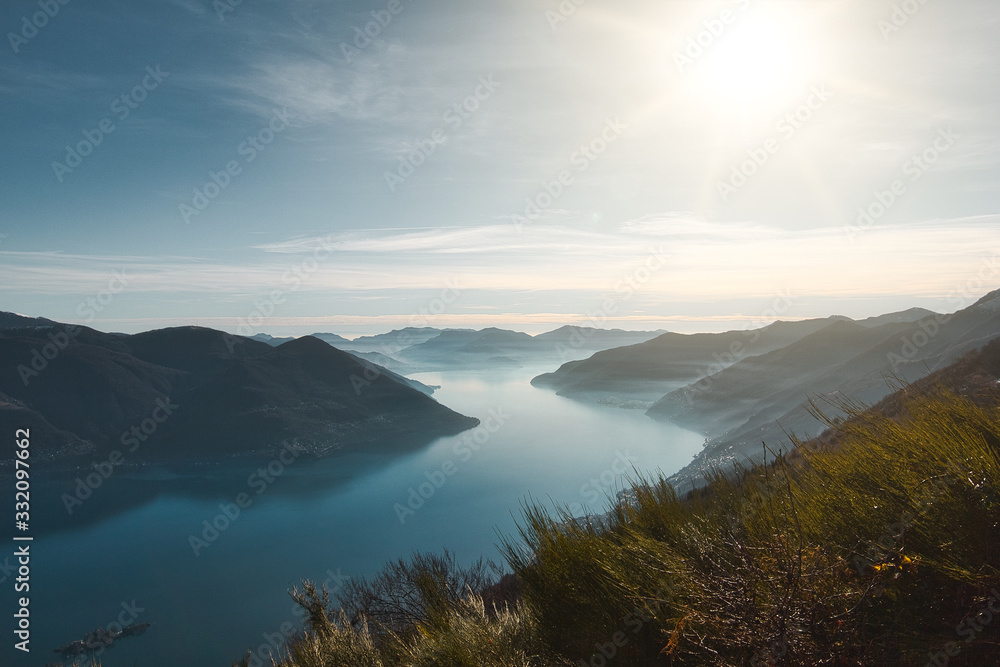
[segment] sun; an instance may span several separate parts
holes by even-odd
[[[690,73],[694,85],[709,104],[722,109],[730,108],[747,113],[762,111],[781,104],[791,95],[797,94],[808,82],[814,59],[813,50],[803,37],[801,27],[776,17],[747,15],[731,25],[706,48]]]
[[[768,95],[777,91],[788,81],[792,68],[791,60],[793,56],[785,34],[775,23],[766,21],[753,21],[749,20],[740,25],[735,26],[729,34],[723,36],[717,45],[707,55],[700,73],[709,87],[716,89],[718,93],[743,98]]]

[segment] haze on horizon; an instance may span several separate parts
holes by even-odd
[[[777,303],[782,320],[843,315],[857,319],[916,306],[952,313],[1000,285],[1000,91],[995,86],[1000,5],[984,0],[937,2],[790,0],[568,2],[513,0],[479,6],[433,0],[368,2],[177,0],[139,7],[116,0],[67,3],[41,21],[37,2],[17,0],[0,9],[5,40],[0,72],[5,127],[0,175],[0,308],[124,333],[194,323],[235,332],[242,322],[276,336],[328,331],[351,337],[415,325],[464,328],[502,327],[538,333],[566,324],[687,332],[738,329],[765,323]]]

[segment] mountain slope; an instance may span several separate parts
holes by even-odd
[[[707,435],[706,448],[675,479],[689,482],[700,477],[704,470],[736,460],[760,458],[762,440],[773,449],[788,448],[787,432],[806,439],[817,434],[823,427],[809,412],[807,401],[816,396],[842,397],[870,405],[893,391],[893,378],[913,382],[1000,337],[1000,292],[993,292],[970,307],[948,316],[935,315],[914,323],[899,321],[863,329],[859,324],[838,323],[783,350],[743,361],[695,385],[690,385],[667,394],[649,410],[649,415],[684,425]]]
[[[915,395],[925,395],[941,390],[967,398],[980,407],[1000,407],[1000,338],[996,338],[981,348],[967,353],[951,364],[889,394],[869,408],[866,415],[880,415],[897,420],[906,417],[906,401]],[[845,437],[844,431],[838,428],[828,428],[807,443],[811,449],[826,448],[839,444]],[[818,406],[826,414],[831,406],[822,402]]]
[[[333,333],[313,333],[311,336],[327,343],[332,346],[336,347],[339,349],[345,349],[345,346],[350,345],[351,341],[348,339]]]
[[[554,389],[558,395],[581,398],[594,395],[606,400],[616,397],[648,401],[647,406],[673,389],[695,381],[747,357],[764,353],[783,347],[826,326],[836,319],[831,318],[796,322],[778,322],[758,330],[729,332],[714,334],[688,334],[666,333],[644,343],[601,351],[584,360],[566,363],[554,372],[541,375],[532,380],[532,385]]]
[[[0,312],[0,329],[11,328],[27,328],[52,326],[57,323],[45,318],[36,318],[15,313],[5,312]]]
[[[564,360],[583,352],[594,352],[643,343],[666,333],[662,330],[656,331],[629,331],[618,329],[603,329],[566,325],[555,330],[537,335],[534,339],[536,343],[544,343],[553,346],[560,359]]]
[[[475,426],[479,422],[449,410],[424,394],[394,380],[388,371],[376,374],[364,372],[372,366],[309,335],[289,342],[262,355],[239,359],[203,385],[175,399],[184,408],[164,427],[174,453],[187,452],[209,441],[214,451],[222,453],[268,453],[284,439],[294,439],[299,446],[321,455],[350,444],[382,444],[406,438],[420,438],[430,431],[438,435],[451,435]],[[258,444],[252,449],[246,445],[250,442]]]
[[[0,429],[33,428],[33,454],[53,460],[85,454],[92,458],[138,440],[155,442],[137,449],[133,461],[209,459],[274,451],[284,440],[292,440],[318,454],[351,445],[362,445],[402,438],[412,442],[455,433],[475,425],[477,421],[457,414],[428,397],[429,388],[366,361],[360,360],[310,336],[278,347],[200,327],[166,329],[128,336],[57,324],[41,326],[32,325],[0,332]]]
[[[376,352],[393,356],[402,349],[423,343],[439,335],[443,330],[429,327],[407,327],[402,329],[394,330],[387,333],[370,336],[361,336],[345,344],[341,349],[360,352]]]
[[[462,330],[446,330],[425,342],[405,348],[396,355],[403,362],[423,367],[459,366],[464,368],[503,365],[510,365],[510,357],[530,354],[534,346],[532,337],[524,333],[494,328],[488,328],[480,331]]]
[[[741,361],[713,375],[705,381],[676,390],[663,397],[647,411],[648,415],[697,429],[710,437],[720,435],[743,423],[752,415],[771,422],[786,411],[789,400],[799,403],[808,392],[833,392],[843,383],[856,377],[844,368],[847,363],[910,325],[902,323],[894,323],[868,328],[851,321],[838,321],[785,347]],[[832,368],[844,371],[832,373]]]
[[[23,335],[11,337],[0,336],[0,358],[10,363],[0,364],[0,392],[41,416],[58,431],[72,433],[75,438],[102,445],[146,417],[158,399],[164,399],[176,383],[181,382],[185,372],[154,365],[127,354],[85,343],[71,343],[43,367],[39,364],[32,366],[33,353],[48,343],[47,339]],[[32,446],[41,452],[48,448],[59,449],[68,443],[61,439],[50,442],[41,439],[34,442]]]
[[[188,377],[187,385],[199,384],[226,367],[235,359],[244,358],[265,354],[272,349],[270,345],[252,339],[242,339],[239,344],[234,344],[232,337],[220,331],[199,327],[178,327],[151,331],[128,336],[124,346],[132,356],[155,365],[184,371]]]
[[[914,307],[903,311],[877,316],[867,318],[862,320],[858,320],[858,323],[864,326],[873,327],[889,323],[907,322],[912,323],[917,322],[936,315],[936,313],[927,309]]]

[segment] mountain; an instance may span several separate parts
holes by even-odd
[[[762,440],[775,450],[788,447],[788,433],[804,439],[818,434],[823,425],[809,413],[808,399],[825,396],[873,404],[893,391],[894,379],[913,382],[1000,337],[1000,291],[989,294],[972,306],[951,315],[933,315],[916,322],[899,321],[868,327],[849,322],[838,322],[783,349],[744,360],[709,377],[699,385],[689,385],[669,393],[647,411],[650,416],[671,421],[707,435],[706,448],[674,478],[685,483],[700,478],[705,469],[739,459],[760,457]],[[831,406],[831,418],[841,413]]]
[[[187,374],[178,383],[178,389],[185,389],[204,382],[231,364],[233,360],[265,354],[271,350],[271,345],[252,340],[245,340],[239,344],[234,344],[225,332],[199,327],[176,327],[140,333],[122,338],[124,350],[136,358],[161,367],[180,370]]]
[[[399,383],[421,392],[430,397],[439,386],[431,386],[402,375],[388,366],[404,366],[401,362],[377,353],[365,353],[347,352],[347,354],[355,359],[369,371],[363,379],[370,379],[371,374],[385,375]],[[384,365],[379,361],[386,361],[388,365]]]
[[[32,453],[40,460],[59,460],[69,465],[82,456],[91,459],[140,442],[129,454],[130,461],[185,460],[213,460],[228,456],[264,455],[278,450],[284,441],[296,441],[301,448],[319,455],[346,446],[367,446],[397,442],[407,445],[474,427],[477,421],[454,412],[428,397],[429,388],[339,350],[313,337],[295,339],[276,348],[265,343],[199,327],[181,327],[130,335],[104,333],[85,327],[58,324],[32,325],[0,330],[0,422],[0,429],[32,428]],[[14,322],[13,316],[0,314],[4,322]]]
[[[45,334],[50,333],[56,336],[63,330],[54,327],[49,329],[19,330],[16,335],[0,335],[0,357],[6,362],[0,365],[0,393],[6,395],[12,406],[1,411],[0,422],[5,428],[22,428],[15,420],[19,409],[26,409],[45,422],[44,430],[50,434],[67,433],[73,437],[50,441],[33,439],[33,454],[43,458],[43,453],[50,449],[58,451],[73,443],[79,449],[81,441],[90,443],[88,449],[94,449],[95,443],[107,443],[134,424],[141,423],[160,400],[174,392],[175,385],[184,384],[185,372],[148,363],[127,353],[88,342],[77,342],[67,337],[56,339],[69,341],[61,351]],[[115,343],[110,337],[104,342]]]
[[[709,334],[689,334],[665,333],[643,343],[601,351],[586,359],[567,363],[554,372],[541,375],[531,380],[534,386],[554,389],[560,395],[609,403],[649,406],[667,392],[710,375],[744,358],[781,348],[826,326],[839,318],[830,318],[793,322],[776,322],[762,329]]]
[[[424,342],[407,347],[393,355],[402,361],[421,370],[437,370],[443,368],[457,368],[474,369],[516,367],[532,364],[536,365],[581,356],[593,351],[648,340],[661,332],[633,332],[564,326],[557,330],[533,336],[520,332],[496,328],[479,330],[446,330]]]
[[[904,311],[871,317],[856,321],[861,325],[869,327],[874,327],[889,323],[907,322],[914,323],[936,315],[934,312],[923,308],[912,308]]]
[[[352,341],[336,334],[328,333],[316,333],[310,335],[338,349],[350,352],[367,365],[372,364],[392,371],[391,376],[396,380],[429,395],[433,393],[434,388],[419,382],[405,378],[404,374],[415,372],[414,368],[394,358],[379,352],[360,352],[354,349]],[[252,340],[263,342],[275,348],[297,339],[293,337],[274,337],[264,332],[251,337]]]
[[[21,328],[44,327],[55,325],[53,321],[43,318],[37,318],[21,315],[16,313],[0,312],[0,329],[11,328]]]
[[[348,339],[333,333],[315,333],[311,336],[340,349],[345,349],[345,346],[350,345],[351,341]]]
[[[290,341],[294,340],[294,337],[274,337],[265,333],[259,333],[249,338],[252,340],[265,343],[272,346],[276,347]]]
[[[906,401],[914,395],[928,394],[941,390],[961,396],[982,407],[1000,407],[1000,338],[996,338],[981,348],[965,354],[953,363],[895,391],[873,405],[857,419],[867,418],[871,415],[880,415],[897,421],[907,416]],[[809,448],[814,450],[835,446],[844,440],[845,434],[840,428],[827,428],[819,435],[807,442]],[[790,453],[792,458],[798,458],[793,449]]]
[[[345,344],[341,349],[359,352],[377,352],[393,357],[402,349],[423,343],[440,334],[443,330],[429,327],[409,327],[391,331],[385,334],[370,336],[361,336]]]
[[[969,308],[970,311],[981,313],[995,313],[1000,312],[1000,289],[991,292],[985,295]]]
[[[642,343],[667,332],[661,331],[629,331],[618,329],[601,329],[566,325],[555,330],[534,336],[536,342],[549,344],[555,346],[557,354],[564,359],[569,356],[575,351],[598,351]]]
[[[585,356],[596,351],[644,342],[664,332],[609,330],[564,325],[558,329],[534,336],[519,332],[496,328],[479,330],[465,329],[405,328],[374,336],[365,336],[349,340],[335,334],[312,334],[331,345],[401,374],[452,369],[480,369],[516,368],[526,365],[551,364]],[[257,334],[254,339],[276,347],[293,339],[272,337],[266,334]]]
[[[415,368],[390,356],[377,352],[364,352],[350,351],[355,357],[377,365],[401,375],[404,375],[416,372]]]
[[[366,363],[309,335],[284,344],[265,354],[239,359],[198,387],[175,400],[187,409],[177,411],[178,418],[165,423],[165,431],[175,451],[197,455],[206,442],[212,442],[212,452],[230,454],[269,453],[276,443],[290,439],[320,456],[347,445],[396,446],[401,440],[419,440],[431,433],[437,436],[455,434],[476,425],[478,421],[453,412],[422,393],[397,381],[395,374]]]
[[[416,366],[438,368],[445,366],[457,366],[463,368],[479,368],[499,365],[506,366],[511,365],[511,355],[523,355],[531,352],[533,345],[532,337],[524,333],[494,328],[488,328],[481,331],[463,330],[446,330],[425,342],[402,349],[397,356],[401,360]]]
[[[721,435],[750,420],[769,423],[787,412],[790,401],[794,405],[802,402],[811,393],[830,393],[857,377],[849,363],[899,332],[907,330],[910,325],[905,323],[892,323],[872,328],[850,321],[835,321],[820,330],[779,349],[757,356],[747,358],[714,374],[701,382],[678,389],[664,396],[647,411],[647,415],[669,420],[677,424],[695,429],[710,437]],[[863,359],[870,363],[870,354]]]
[[[41,455],[37,456],[38,452],[33,452],[32,456],[42,460],[57,460],[84,456],[94,450],[93,443],[82,439],[75,434],[55,427],[38,411],[30,408],[22,402],[0,392],[0,426],[7,432],[14,432],[20,429],[27,429],[30,433],[33,441],[43,443]]]
[[[333,333],[313,333],[312,336],[340,349],[345,349],[345,345],[350,344],[350,340]],[[256,341],[263,342],[274,347],[276,347],[296,339],[293,337],[274,337],[265,333],[259,333],[249,338]]]

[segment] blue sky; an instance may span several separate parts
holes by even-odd
[[[866,316],[917,305],[949,312],[1000,284],[994,257],[1000,245],[1000,94],[998,90],[1000,6],[988,1],[826,1],[638,2],[629,0],[460,2],[412,0],[362,2],[186,0],[147,2],[12,0],[0,8],[0,96],[4,161],[0,165],[0,308],[123,332],[192,323],[235,331],[243,323],[277,335],[329,331],[355,336],[423,322],[440,326],[503,326],[537,333],[567,323],[690,331],[742,328],[773,317]]]

